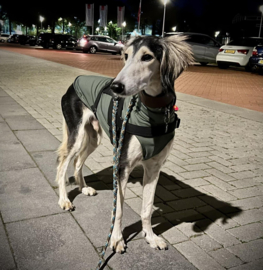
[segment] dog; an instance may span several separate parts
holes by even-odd
[[[119,166],[119,178],[117,198],[117,209],[114,227],[111,238],[110,247],[117,252],[121,253],[125,251],[126,246],[123,238],[121,229],[125,191],[129,175],[137,165],[142,165],[144,169],[143,184],[143,199],[141,215],[142,227],[146,240],[152,248],[166,249],[167,245],[164,239],[154,234],[151,224],[151,218],[155,192],[161,168],[173,146],[175,124],[175,114],[172,108],[175,103],[176,97],[174,89],[174,83],[183,70],[193,63],[193,55],[190,47],[185,41],[186,37],[180,36],[172,36],[163,38],[157,37],[142,37],[138,36],[129,40],[125,46],[122,53],[125,65],[115,79],[102,78],[102,87],[98,81],[99,88],[108,87],[113,95],[124,99],[124,103],[133,96],[137,96],[137,102],[134,107],[135,115],[140,111],[147,114],[148,119],[153,111],[157,111],[162,125],[153,128],[146,123],[146,129],[138,129],[139,136],[126,131]],[[62,99],[62,109],[64,117],[63,126],[63,139],[58,151],[58,163],[56,180],[59,187],[59,205],[62,209],[70,211],[75,208],[68,198],[65,186],[67,169],[70,162],[74,157],[75,172],[74,176],[83,194],[92,196],[96,194],[96,190],[86,185],[82,173],[83,164],[89,155],[98,147],[103,134],[101,125],[96,108],[95,110],[88,108],[81,93],[77,93],[82,79],[84,87],[88,88],[89,81],[98,78],[81,76],[76,79],[75,84],[70,87]],[[143,136],[143,130],[154,136],[158,133],[159,141],[164,145],[156,152],[156,138],[150,138],[150,144],[144,149],[140,140]]]

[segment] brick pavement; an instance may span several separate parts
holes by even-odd
[[[177,92],[188,94],[245,108],[258,111],[263,112],[263,76],[261,75],[248,73],[242,68],[238,68],[232,67],[226,70],[220,70],[216,65],[211,65],[204,67],[197,65],[189,68],[187,72],[184,72],[182,76],[178,78],[175,84],[175,88]],[[100,53],[93,55],[80,52],[47,50],[42,48],[34,49],[28,47],[11,44],[0,44],[0,48],[52,61],[95,72],[109,76],[115,77],[123,66],[123,63],[119,56]]]
[[[213,101],[205,102],[201,99],[178,93],[179,116],[182,121],[181,127],[176,131],[176,138],[172,152],[162,171],[156,193],[154,206],[153,221],[155,231],[160,234],[193,265],[198,269],[262,269],[263,247],[263,172],[262,168],[263,158],[262,144],[263,126],[263,114],[259,112],[252,112],[248,110],[218,103]],[[76,76],[89,73],[87,71],[35,58],[0,50],[1,57],[0,70],[0,87],[14,99],[31,115],[57,138],[61,140],[61,123],[60,98]],[[111,178],[112,146],[106,137],[98,150],[88,158],[85,164],[107,188],[112,189]],[[140,214],[141,202],[141,192],[142,168],[138,167],[134,171],[128,184],[128,189],[125,202],[135,213]],[[31,143],[30,134],[25,132],[17,132],[18,138],[24,142],[25,147],[30,149]],[[81,219],[80,215],[81,204],[74,213],[81,221],[81,226],[85,226],[86,219]],[[134,244],[130,244],[131,250],[125,258],[133,257],[135,253]],[[12,112],[11,104],[7,109]],[[124,257],[118,257],[123,263]],[[118,263],[115,256],[113,262]]]

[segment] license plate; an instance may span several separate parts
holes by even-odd
[[[229,53],[234,54],[235,52],[235,50],[225,50],[225,53]]]
[[[259,62],[259,64],[263,64],[263,60],[259,60],[258,64]]]

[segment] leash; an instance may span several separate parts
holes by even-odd
[[[117,141],[116,124],[116,117],[118,109],[118,104],[119,102],[117,97],[113,98],[112,122],[113,146],[114,146],[113,151],[114,156],[113,159],[113,193],[114,197],[113,202],[113,207],[111,223],[112,223],[107,239],[105,246],[104,246],[100,255],[100,259],[98,264],[96,270],[100,270],[101,265],[108,246],[111,238],[112,233],[114,226],[116,215],[117,195],[118,189],[119,173],[118,175],[119,166],[119,162],[124,139],[126,124],[127,123],[130,116],[130,114],[135,103],[136,98],[137,97],[133,96],[130,102],[127,110],[126,115],[123,121],[121,130],[120,135],[119,142]]]

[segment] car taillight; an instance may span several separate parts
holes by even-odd
[[[254,56],[258,56],[258,52],[256,48],[254,48],[252,52],[253,57]]]
[[[247,55],[247,53],[250,51],[248,50],[237,50],[238,53],[241,53]]]
[[[80,40],[80,45],[83,46],[88,42],[87,40],[83,38],[83,39]]]
[[[225,50],[220,48],[219,51],[220,52],[224,51]]]

